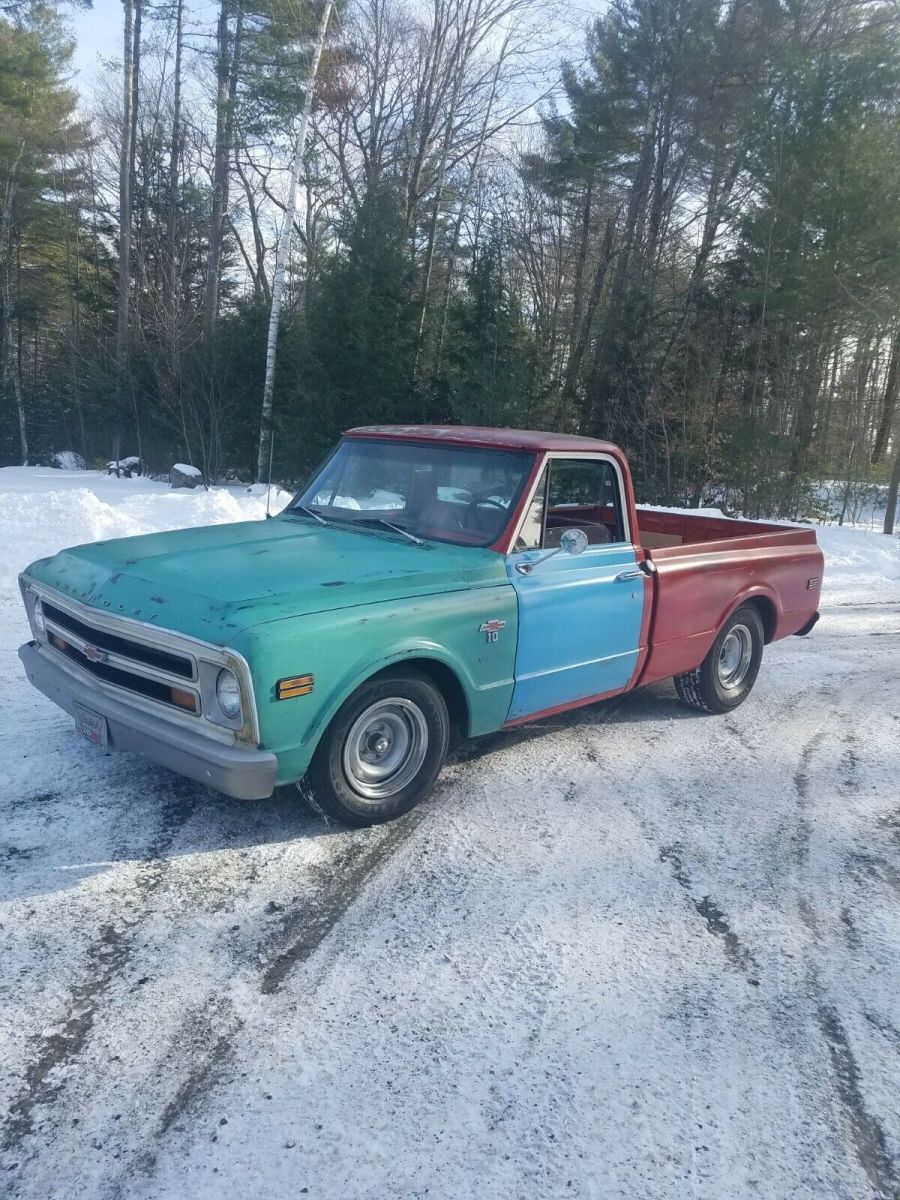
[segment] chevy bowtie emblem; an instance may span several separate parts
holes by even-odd
[[[96,663],[104,663],[108,661],[108,653],[91,644],[86,644],[83,648],[83,655],[90,661]]]
[[[492,619],[483,623],[480,627],[479,631],[485,634],[487,643],[497,642],[499,638],[499,631],[505,627],[506,621],[498,619]]]

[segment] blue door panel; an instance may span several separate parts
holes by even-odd
[[[633,545],[589,547],[583,554],[574,556],[561,551],[535,567],[533,573],[524,576],[515,570],[515,563],[541,557],[539,551],[508,556],[508,574],[518,596],[519,624],[514,690],[508,720],[625,687],[632,676],[638,655],[644,602],[644,578],[621,580],[616,577],[637,566]]]

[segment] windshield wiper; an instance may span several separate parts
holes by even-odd
[[[418,546],[424,545],[424,541],[416,536],[400,525],[391,522],[382,517],[370,516],[369,517],[353,518],[351,523],[356,524],[377,523],[393,531],[402,535]]]
[[[327,527],[330,523],[321,516],[321,515],[305,505],[295,504],[287,511],[299,511],[312,518],[320,524]]]

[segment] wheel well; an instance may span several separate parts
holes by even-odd
[[[757,595],[743,600],[738,607],[753,607],[757,612],[763,625],[765,644],[771,643],[774,635],[777,622],[777,612],[774,604],[768,597]]]
[[[452,725],[456,726],[464,738],[468,735],[469,723],[469,709],[464,689],[456,673],[445,664],[437,660],[426,658],[409,658],[378,672],[374,678],[403,667],[411,667],[428,677],[444,698]]]

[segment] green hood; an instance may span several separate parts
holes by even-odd
[[[272,520],[202,527],[87,544],[30,565],[27,575],[91,607],[148,622],[217,644],[226,644],[244,629],[272,620],[333,609],[507,583],[503,556],[485,549],[430,542],[418,546],[392,534],[335,526],[323,527],[305,519],[283,515]]]

